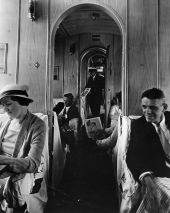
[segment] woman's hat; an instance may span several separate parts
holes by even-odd
[[[14,96],[16,97],[20,97],[24,99],[27,99],[30,103],[34,101],[28,97],[28,93],[27,92],[29,89],[28,85],[11,84],[10,84],[5,86],[0,90],[0,101],[6,97],[10,97]]]

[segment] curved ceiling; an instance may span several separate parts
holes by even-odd
[[[57,38],[58,37],[70,37],[74,35],[87,33],[96,34],[121,34],[119,28],[114,20],[108,15],[103,11],[98,9],[93,6],[85,6],[81,8],[76,10],[69,15],[63,20],[58,29],[56,33]]]

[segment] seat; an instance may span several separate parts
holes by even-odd
[[[66,159],[66,155],[68,147],[63,148],[63,146],[61,142],[60,132],[59,128],[58,119],[56,113],[53,113],[53,139],[52,156],[52,169],[51,186],[52,191],[54,191],[55,192],[61,180],[63,173],[63,172],[65,165]]]
[[[117,166],[117,170],[116,168],[117,175],[118,193],[120,208],[120,213],[129,212],[130,212],[132,205],[132,197],[138,186],[138,183],[135,182],[132,175],[127,166],[126,161],[126,153],[128,148],[130,136],[130,132],[131,124],[132,120],[137,118],[139,116],[120,116],[118,123],[118,138],[116,146],[114,150],[115,151]]]

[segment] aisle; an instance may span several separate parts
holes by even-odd
[[[50,199],[47,208],[47,212],[52,213],[56,212],[59,213],[117,213],[116,209],[117,207],[117,201],[115,187],[115,182],[113,174],[113,169],[112,165],[111,158],[107,155],[105,150],[100,150],[93,142],[86,140],[82,142],[69,153],[67,157],[67,161],[62,181],[54,197]]]

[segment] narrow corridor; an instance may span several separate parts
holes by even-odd
[[[110,156],[106,152],[106,150],[101,150],[96,146],[95,142],[90,140],[86,138],[82,141],[68,153],[66,165],[62,181],[55,194],[55,196],[49,198],[48,204],[46,208],[46,212],[51,213],[57,212],[58,213],[117,213],[117,203],[116,190],[115,179],[113,173],[113,168]]]

